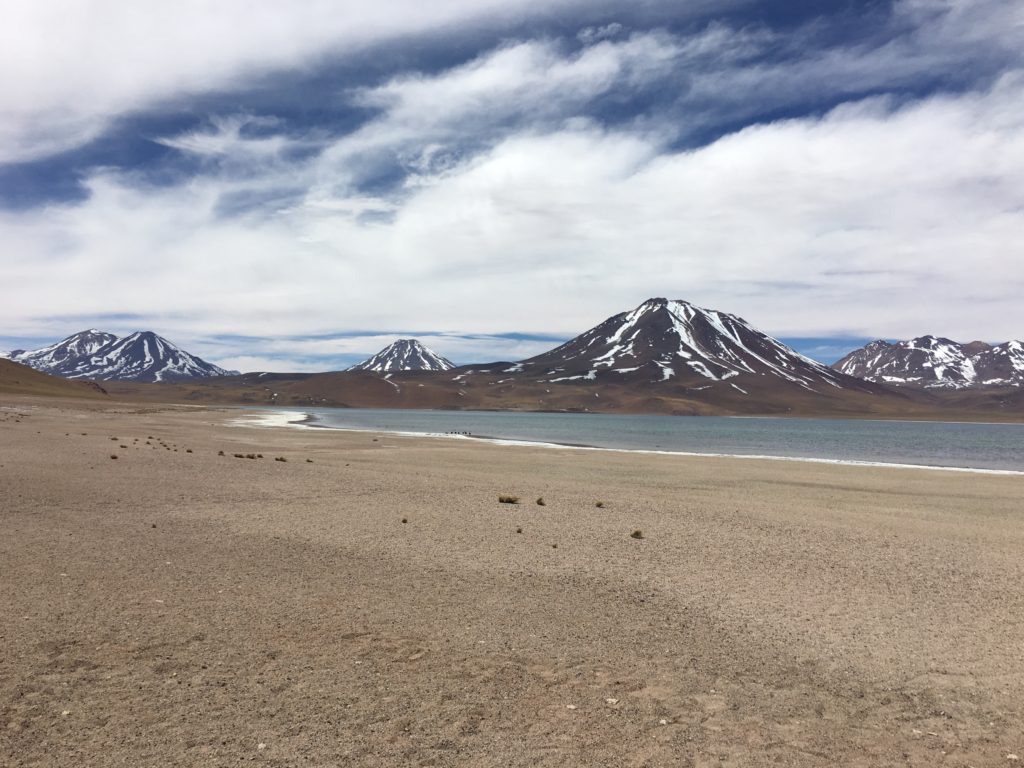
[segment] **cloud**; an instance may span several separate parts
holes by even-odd
[[[766,28],[712,24],[688,33],[632,29],[567,38],[514,39],[439,72],[398,72],[369,87],[338,88],[331,96],[374,113],[363,124],[337,136],[234,110],[213,116],[200,128],[159,137],[160,144],[198,162],[198,173],[156,187],[130,169],[98,168],[84,178],[90,196],[83,202],[0,214],[0,282],[20,287],[0,307],[0,325],[12,336],[33,336],[77,318],[114,311],[143,316],[151,327],[227,365],[317,369],[370,355],[398,335],[362,329],[400,329],[460,362],[527,357],[555,344],[504,337],[510,331],[567,338],[656,294],[738,313],[775,336],[894,338],[930,332],[966,340],[1020,337],[1024,268],[1014,249],[1024,236],[1024,71],[1018,10],[1006,8],[1000,25],[988,19],[993,1],[948,4],[917,0],[898,4],[886,35],[835,46],[812,45],[815,24],[784,36]],[[215,340],[226,333],[246,337],[225,347]],[[933,77],[952,78],[937,89]]]
[[[18,256],[4,261],[4,282],[21,286],[0,311],[9,328],[37,314],[38,296],[74,315],[111,310],[148,314],[175,327],[277,336],[371,326],[459,331],[575,333],[653,294],[681,297],[736,312],[778,335],[904,336],[929,331],[962,338],[1019,336],[1018,299],[1024,272],[1014,249],[1024,236],[1020,191],[1024,184],[1024,73],[1012,73],[986,93],[938,96],[903,106],[873,99],[843,106],[824,116],[751,127],[697,150],[667,154],[638,136],[582,124],[542,134],[510,137],[480,157],[422,180],[385,223],[362,223],[359,214],[367,204],[359,198],[316,199],[267,217],[223,219],[216,215],[217,199],[236,182],[210,178],[140,196],[114,176],[94,176],[89,203],[0,219],[4,237]]]
[[[458,23],[462,29],[487,22],[512,21],[525,14],[542,15],[577,2],[569,0],[546,4],[542,14],[527,0],[440,0],[428,3],[406,0],[367,3],[354,0],[294,0],[285,6],[275,2],[181,0],[174,3],[136,3],[123,0],[96,0],[86,3],[70,3],[59,0],[35,0],[6,7],[0,31],[0,71],[18,74],[4,79],[0,95],[0,162],[22,161],[75,147],[101,134],[113,117],[185,95],[230,88],[253,76],[311,65],[321,58],[357,54],[382,41],[440,30]]]

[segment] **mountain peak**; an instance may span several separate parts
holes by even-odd
[[[672,380],[678,383],[731,388],[745,395],[748,390],[736,382],[747,381],[750,385],[764,387],[767,381],[817,392],[821,386],[867,388],[863,383],[841,377],[825,366],[801,355],[775,339],[758,331],[737,316],[696,306],[686,301],[651,298],[630,311],[616,315],[557,348],[518,364],[549,382],[603,379],[624,383],[632,381],[654,383]]]
[[[152,331],[138,331],[120,339],[112,334],[91,329],[73,335],[48,347],[18,354],[15,360],[44,372],[72,379],[129,380],[150,382],[226,375],[230,373],[187,352]]]
[[[1024,350],[1017,342],[1007,342],[994,346],[978,341],[962,344],[943,337],[925,335],[877,348],[875,343],[854,351],[835,363],[834,368],[844,373],[880,383],[935,389],[963,389],[980,386],[1024,386]]]
[[[397,340],[366,360],[349,368],[350,371],[391,372],[389,371],[445,371],[455,367],[453,363],[437,354],[413,337]]]

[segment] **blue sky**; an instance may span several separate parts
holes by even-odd
[[[653,296],[667,296],[734,313],[826,362],[870,339],[935,335],[995,341],[1024,336],[1024,271],[1018,245],[1024,237],[1024,6],[1007,0],[899,0],[895,2],[527,2],[520,0],[249,3],[238,0],[157,5],[101,0],[87,4],[41,0],[6,12],[0,35],[0,69],[17,73],[0,90],[0,347],[36,346],[92,325],[120,333],[150,328],[220,364],[245,370],[320,370],[362,359],[398,336],[417,336],[457,363],[520,358],[539,352]]]

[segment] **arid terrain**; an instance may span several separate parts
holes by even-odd
[[[112,398],[153,403],[229,404],[382,408],[402,408],[596,412],[611,413],[656,413],[686,415],[756,415],[997,421],[1024,421],[1024,404],[1021,389],[950,392],[889,389],[878,395],[824,388],[819,392],[767,386],[761,391],[748,384],[750,397],[726,388],[713,393],[671,382],[648,385],[643,383],[573,382],[551,384],[493,371],[447,372],[398,372],[387,378],[366,372],[343,372],[312,374],[252,374],[168,383],[101,382]]]
[[[0,764],[7,766],[339,766],[827,766],[990,766],[1015,764],[1024,753],[1024,477],[532,448],[349,432],[234,425],[241,413],[230,410],[4,397],[0,418],[0,612]],[[520,504],[499,504],[498,495],[520,496]]]

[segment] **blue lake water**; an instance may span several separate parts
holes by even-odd
[[[379,409],[298,408],[289,410],[311,414],[313,424],[319,427],[427,434],[468,433],[475,437],[617,449],[748,455],[1024,471],[1024,425],[777,418],[691,417],[652,415],[579,414]]]

